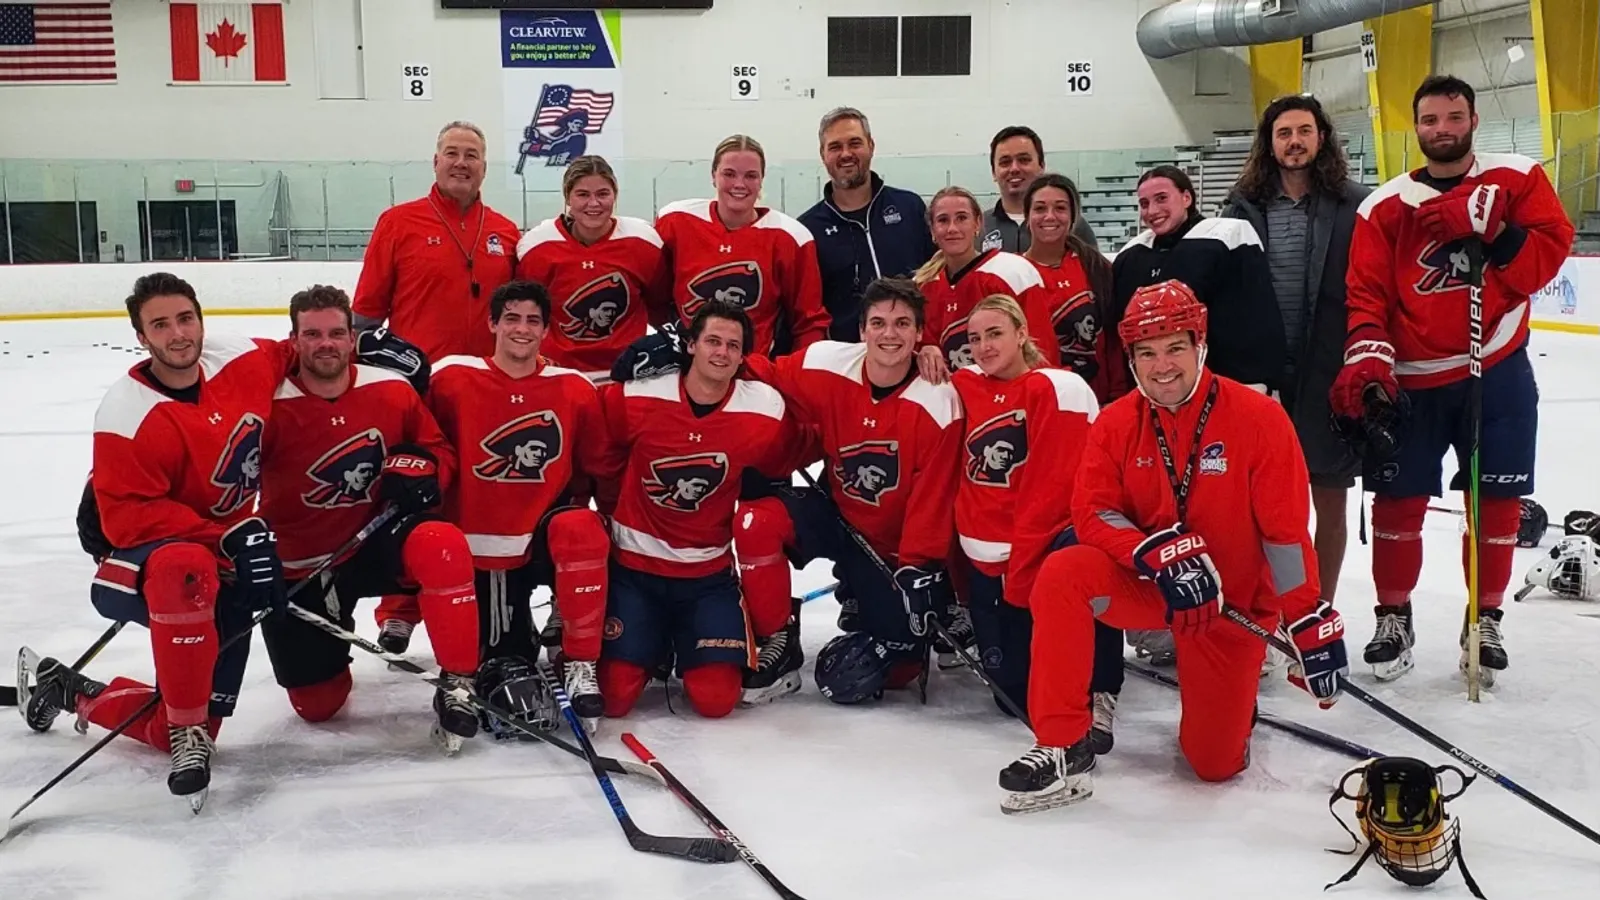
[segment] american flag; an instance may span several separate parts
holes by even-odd
[[[115,82],[117,73],[110,1],[99,2],[0,3],[0,83],[82,82]]]
[[[583,131],[588,134],[599,134],[615,103],[614,93],[604,93],[559,84],[545,86],[541,94],[534,125],[541,128],[549,128],[556,125],[570,112],[581,110],[587,114],[587,123]]]

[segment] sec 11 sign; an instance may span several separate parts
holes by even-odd
[[[759,100],[759,70],[757,65],[732,65],[730,70],[731,76],[731,99],[735,101],[754,101]]]
[[[1070,95],[1088,96],[1093,94],[1094,81],[1093,76],[1093,60],[1067,62],[1066,93]]]

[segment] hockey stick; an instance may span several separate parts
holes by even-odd
[[[151,693],[149,699],[37,791],[11,814],[0,834],[0,844],[10,836],[12,826],[18,816],[41,797],[158,705],[162,696],[158,685]],[[343,546],[312,570],[306,577],[287,592],[285,600],[290,600],[342,557],[359,546],[398,513],[398,509],[391,506],[379,513]],[[218,654],[243,639],[248,639],[255,627],[274,611],[270,608],[254,613],[247,626],[220,643]]]
[[[388,662],[391,670],[405,672],[435,687],[442,687],[438,677],[402,656],[388,652],[379,645],[343,628],[338,624],[296,604],[290,604],[287,611],[295,617],[329,634]],[[560,738],[542,732],[513,719],[510,714],[497,709],[474,695],[467,698],[470,705],[480,713],[491,713],[515,731],[547,743],[579,758],[586,758],[585,753],[578,747]],[[649,767],[608,757],[599,757],[599,764],[607,771],[619,774],[643,776],[657,783],[664,784],[663,780]]]
[[[79,672],[98,655],[101,650],[126,626],[126,620],[113,623],[90,647],[86,649],[70,667],[75,672]],[[0,706],[24,706],[23,694],[25,688],[19,676],[17,687],[0,686]]]
[[[1258,709],[1256,717],[1261,723],[1283,732],[1300,738],[1310,743],[1357,760],[1377,758],[1385,755],[1349,740]],[[1124,668],[1147,679],[1177,689],[1178,680],[1167,674],[1133,661],[1124,660]]]
[[[619,738],[642,762],[649,766],[661,776],[673,793],[695,812],[712,832],[730,844],[738,853],[739,857],[785,900],[806,900],[801,895],[784,885],[758,857],[706,806],[631,733],[623,733]]]
[[[815,600],[833,593],[839,586],[839,582],[835,581],[834,583],[811,591],[801,597],[802,604]]]
[[[990,678],[976,659],[949,632],[931,612],[926,619],[926,624],[951,647],[964,663],[992,693],[1008,712],[1031,729],[1031,721],[1016,703]],[[891,586],[895,585],[894,573],[871,545],[835,508],[834,513],[840,526],[883,574]],[[799,473],[809,486],[820,491],[820,487],[808,471],[801,469]],[[928,667],[924,660],[924,674]]]
[[[1373,710],[1437,749],[1454,758],[1593,842],[1600,844],[1600,833],[1580,822],[1456,746],[1387,704],[1343,675],[1339,679],[1340,688]],[[1293,659],[1298,657],[1294,647],[1282,637],[1269,631],[1235,608],[1224,606],[1223,613],[1227,618],[1276,647]]]
[[[1483,248],[1481,240],[1469,239],[1465,247],[1468,259],[1469,305],[1469,383],[1470,478],[1466,522],[1468,549],[1468,591],[1466,676],[1468,701],[1479,702],[1481,669],[1480,566],[1478,545],[1481,527],[1480,509],[1481,491],[1480,477],[1483,381],[1482,370],[1484,328],[1483,321]]]
[[[546,662],[541,664],[539,670],[549,685],[564,716],[590,764],[597,781],[631,847],[635,850],[699,862],[716,864],[732,862],[739,858],[738,850],[728,841],[720,839],[653,835],[643,831],[633,821],[605,770],[586,731],[572,707],[564,687]]]

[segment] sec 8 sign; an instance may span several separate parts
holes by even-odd
[[[431,84],[431,71],[429,66],[425,64],[405,64],[403,68],[403,84],[402,99],[410,101],[431,101],[432,97]]]

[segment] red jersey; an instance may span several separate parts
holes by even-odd
[[[1099,400],[1105,402],[1129,390],[1126,366],[1108,356],[1106,329],[1113,323],[1107,323],[1080,258],[1069,251],[1058,266],[1051,266],[1030,259],[1042,281],[1061,367],[1071,370],[1090,384]]]
[[[551,321],[540,351],[557,365],[578,370],[595,382],[608,377],[611,365],[634,340],[645,335],[649,323],[664,321],[671,311],[670,286],[664,263],[662,238],[650,224],[638,218],[616,217],[611,232],[591,246],[574,239],[563,218],[549,219],[525,234],[517,246],[518,276],[544,284],[552,296]]]
[[[201,376],[190,401],[175,399],[149,375],[149,361],[134,366],[111,385],[97,409],[94,422],[92,483],[105,537],[116,548],[125,549],[162,539],[193,541],[214,550],[225,530],[254,514],[261,477],[261,444],[275,389],[295,357],[294,345],[221,334],[205,335],[199,362]]]
[[[520,231],[513,221],[487,207],[479,197],[465,213],[435,186],[426,197],[392,207],[379,216],[368,245],[352,303],[356,316],[385,320],[394,333],[419,347],[433,363],[451,354],[492,354],[493,334],[488,330],[489,300],[495,290],[514,277],[516,249]]]
[[[457,448],[460,470],[454,489],[445,496],[444,515],[465,533],[478,569],[499,570],[516,568],[529,559],[532,535],[544,515],[563,494],[575,470],[597,476],[604,475],[605,445],[597,394],[593,385],[578,371],[542,363],[534,373],[517,379],[508,375],[489,358],[448,357],[433,372],[427,402],[446,438]]]
[[[972,309],[988,295],[1002,294],[1016,299],[1024,312],[1030,334],[1050,365],[1057,365],[1059,358],[1049,307],[1050,300],[1038,271],[1031,262],[1019,255],[999,250],[991,250],[980,255],[959,272],[952,273],[947,267],[921,288],[926,301],[925,325],[921,342],[941,347],[952,372],[973,364],[967,337],[967,319]]]
[[[731,566],[732,523],[743,470],[750,467],[775,476],[793,472],[782,467],[801,440],[779,392],[756,381],[736,380],[720,405],[706,416],[695,416],[685,395],[679,373],[668,374],[604,387],[603,405],[613,453],[627,455],[617,506],[612,521],[612,537],[618,561],[631,569],[670,577],[691,578],[713,574]]]
[[[952,530],[961,437],[961,405],[952,385],[934,385],[916,376],[878,400],[864,374],[865,344],[822,341],[772,363],[760,357],[745,358],[753,374],[778,388],[798,422],[819,430],[835,501],[841,514],[891,566],[941,562],[947,558]]]
[[[800,349],[825,336],[830,319],[821,300],[821,278],[812,235],[799,221],[777,210],[758,209],[759,216],[753,224],[729,230],[717,215],[715,200],[686,200],[663,206],[654,225],[664,242],[672,275],[672,294],[680,319],[687,324],[704,300],[718,298],[737,302],[747,310],[755,330],[755,345],[744,352],[772,355],[780,323],[792,340],[792,349]]]
[[[326,561],[376,515],[376,486],[386,454],[397,444],[408,443],[424,447],[437,457],[440,486],[447,491],[455,471],[455,453],[406,377],[382,368],[352,364],[346,391],[331,401],[307,392],[295,377],[282,381],[272,404],[272,416],[263,441],[263,471],[260,510],[278,536],[280,557],[288,577],[302,576]]]
[[[978,570],[990,576],[1005,576],[1005,598],[1014,605],[1026,607],[1035,575],[1055,537],[1071,523],[1072,482],[1099,407],[1090,386],[1074,373],[1052,368],[1035,369],[1009,381],[992,378],[973,365],[951,375],[966,412],[963,440],[962,469],[955,505],[956,532],[964,553]]]
[[[1396,349],[1395,373],[1402,387],[1425,388],[1458,381],[1468,376],[1470,338],[1468,260],[1462,241],[1439,245],[1416,219],[1416,207],[1450,186],[1432,183],[1424,168],[1395,177],[1369,195],[1358,209],[1347,274],[1349,331],[1373,325]],[[1486,183],[1499,185],[1508,205],[1506,228],[1499,239],[1484,245],[1482,332],[1484,367],[1490,367],[1526,344],[1532,295],[1553,280],[1570,252],[1575,231],[1540,164],[1521,155],[1480,153],[1460,183],[1463,187]]]
[[[1176,412],[1156,408],[1180,484],[1197,441],[1201,446],[1190,481],[1185,525],[1204,537],[1229,604],[1265,619],[1283,612],[1291,621],[1313,611],[1321,591],[1316,557],[1307,528],[1310,514],[1306,465],[1292,424],[1280,403],[1248,387],[1203,369],[1195,395]],[[1100,549],[1131,570],[1133,549],[1150,534],[1179,522],[1178,507],[1151,421],[1151,402],[1137,390],[1107,406],[1091,429],[1073,491],[1072,516],[1080,542]],[[1218,390],[1202,435],[1195,434],[1212,383]]]

